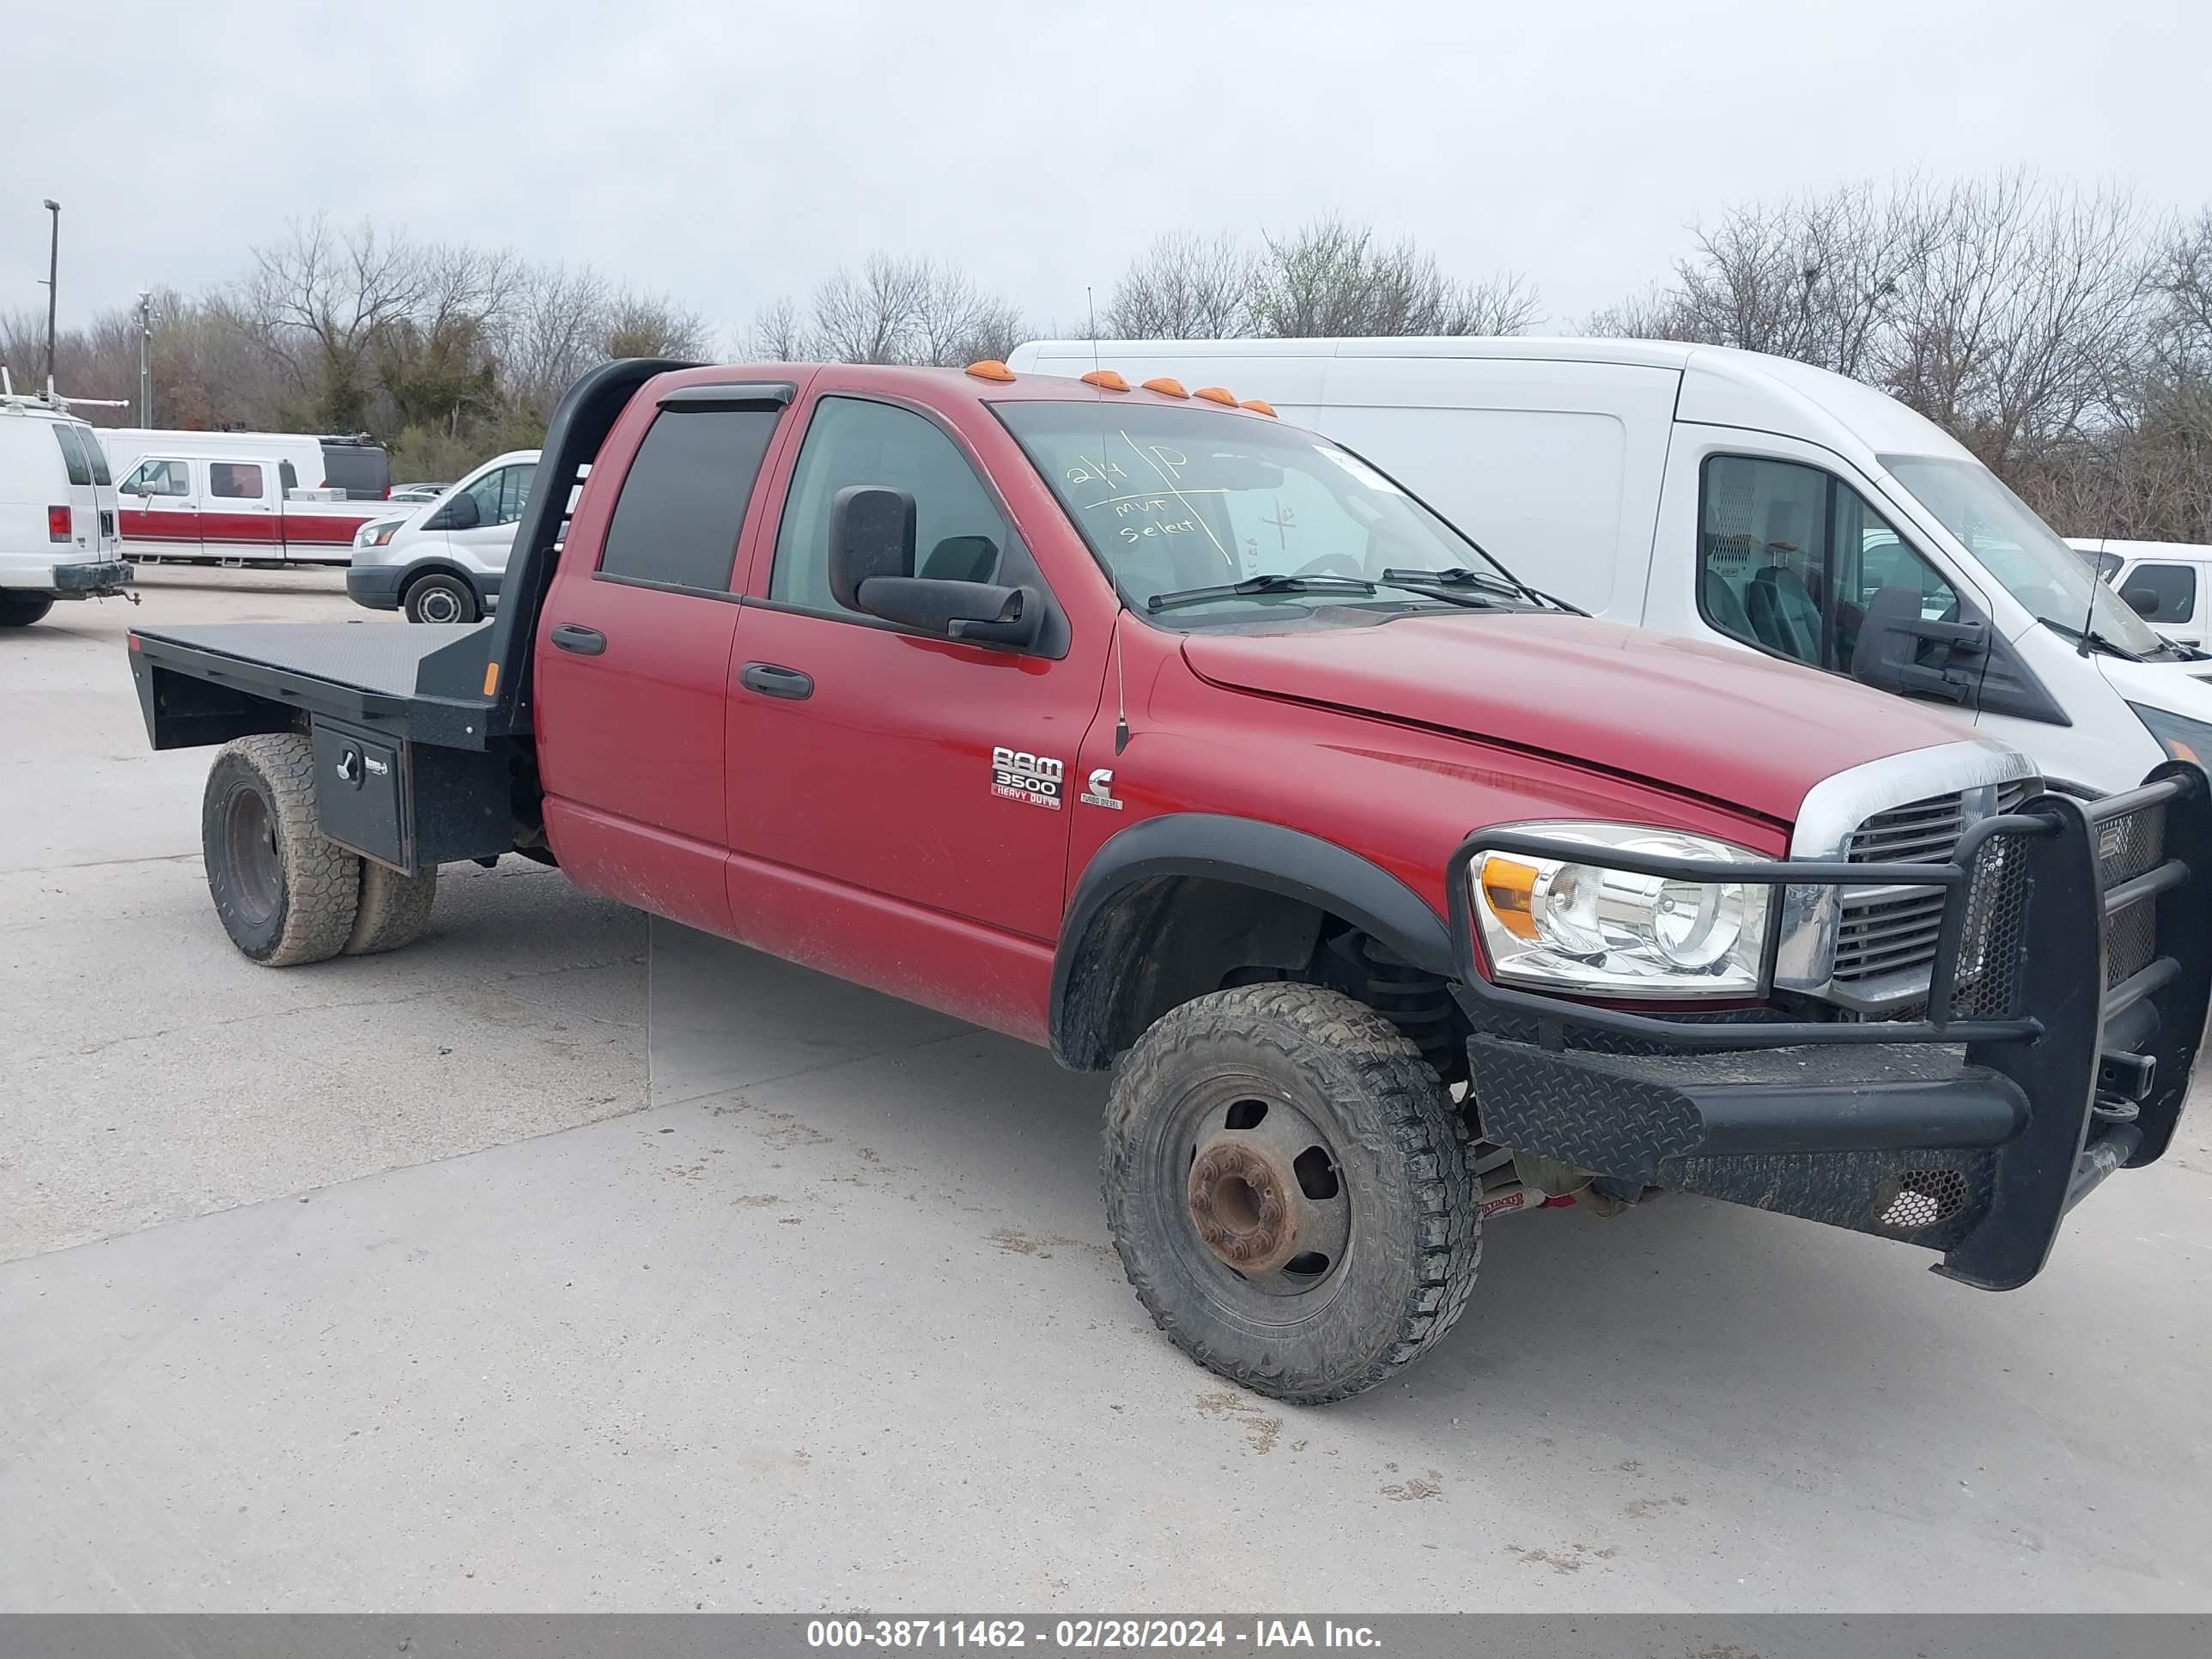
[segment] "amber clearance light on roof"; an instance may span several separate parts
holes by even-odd
[[[1119,372],[1100,368],[1080,376],[1081,382],[1110,392],[1127,392],[1130,388],[1129,384]]]
[[[1017,376],[1004,362],[997,360],[983,360],[968,365],[965,371],[969,375],[980,379],[997,382],[1012,382]]]
[[[1179,381],[1169,377],[1158,377],[1141,383],[1144,389],[1164,395],[1178,398],[1188,398],[1189,394]]]

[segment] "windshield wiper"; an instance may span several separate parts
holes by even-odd
[[[1453,567],[1437,570],[1392,567],[1381,571],[1381,580],[1398,585],[1419,584],[1449,589],[1474,589],[1510,598],[1530,600],[1575,615],[1587,617],[1589,613],[1562,599],[1513,579],[1465,567]]]
[[[2063,637],[2124,660],[2137,662],[2147,660],[2141,654],[2120,647],[2094,629],[2084,630],[2048,617],[2039,617],[2043,624]]]
[[[1263,574],[1228,584],[1176,590],[1148,597],[1146,602],[1147,611],[1156,613],[1167,609],[1218,599],[1276,593],[1315,592],[1346,592],[1373,595],[1376,591],[1375,583],[1362,579],[1322,574]]]

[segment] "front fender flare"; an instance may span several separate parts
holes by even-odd
[[[1081,1071],[1107,1066],[1094,975],[1113,965],[1095,961],[1101,923],[1115,899],[1139,883],[1161,877],[1189,876],[1232,883],[1307,902],[1367,932],[1410,965],[1447,979],[1456,977],[1449,927],[1443,919],[1402,880],[1362,855],[1313,835],[1265,822],[1217,814],[1177,813],[1150,818],[1118,833],[1103,845],[1085,869],[1065,914],[1053,970],[1049,1022],[1052,1050],[1063,1064]]]

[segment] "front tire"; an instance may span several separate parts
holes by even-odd
[[[270,967],[285,967],[328,959],[344,947],[356,920],[361,887],[360,859],[324,837],[315,811],[313,752],[308,738],[294,732],[237,738],[222,748],[210,770],[203,808],[203,848],[209,886],[219,917],[235,946],[250,959]]]
[[[1253,1390],[1300,1405],[1341,1400],[1376,1385],[1426,1352],[1457,1320],[1471,1294],[1480,1258],[1480,1214],[1462,1119],[1419,1051],[1378,1012],[1340,994],[1312,985],[1273,982],[1212,993],[1170,1011],[1146,1032],[1119,1067],[1109,1101],[1103,1178],[1109,1225],[1129,1279],[1158,1326],[1202,1365]]]
[[[52,598],[43,596],[29,597],[0,596],[0,627],[24,627],[37,623],[49,612],[54,602]]]
[[[472,586],[461,578],[447,573],[434,572],[417,578],[409,585],[403,598],[403,609],[408,622],[422,623],[472,623],[481,619],[481,606]]]

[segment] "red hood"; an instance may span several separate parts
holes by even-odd
[[[1561,614],[1496,613],[1404,617],[1382,624],[1255,634],[1189,634],[1182,645],[1187,661],[1202,678],[1225,686],[1449,729],[1640,777],[1790,823],[1810,786],[1835,772],[1891,754],[1971,738],[1964,724],[1893,696],[1747,653]]]

